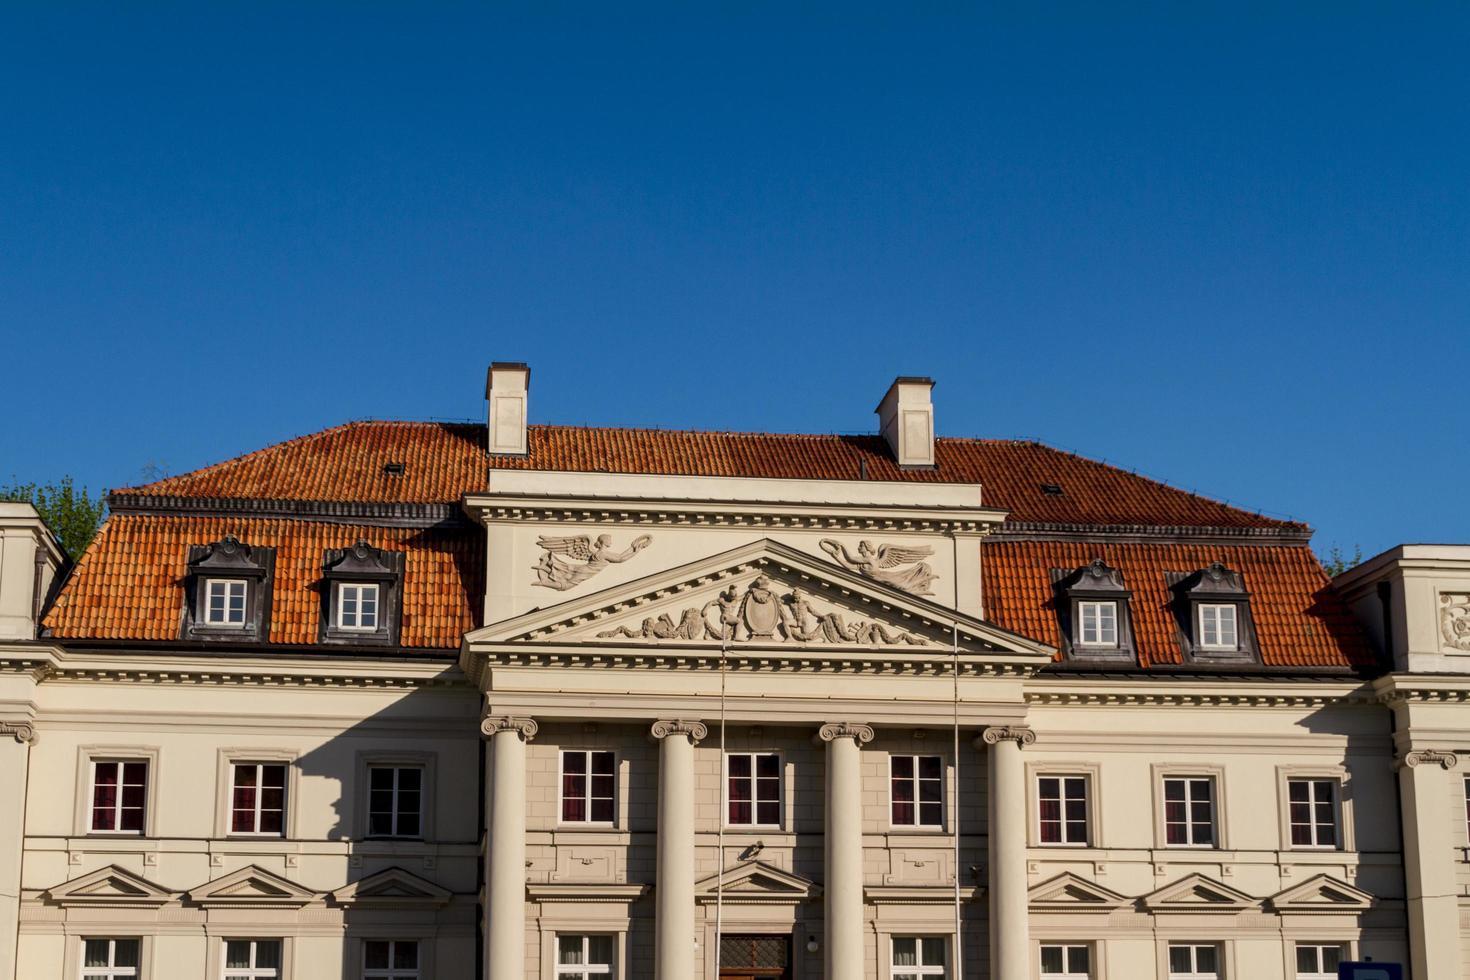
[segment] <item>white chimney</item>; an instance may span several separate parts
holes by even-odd
[[[528,455],[527,409],[530,369],[524,362],[494,362],[488,370],[486,397],[488,404],[488,450],[492,455]]]
[[[909,467],[927,467],[935,465],[933,411],[931,393],[934,383],[930,378],[899,376],[891,385],[876,410],[880,423],[880,432],[900,466]]]
[[[53,536],[35,509],[28,503],[0,502],[0,640],[31,640],[37,637],[39,615],[65,559]]]

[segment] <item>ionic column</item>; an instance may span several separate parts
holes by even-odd
[[[502,717],[483,718],[480,732],[489,739],[490,794],[487,849],[486,922],[486,976],[492,980],[523,980],[525,975],[526,867],[526,743],[534,737],[539,727],[533,719]]]
[[[1029,907],[1026,867],[1027,842],[1026,823],[1027,818],[1026,791],[1021,749],[1035,741],[1035,733],[1025,726],[989,727],[979,740],[987,747],[989,780],[989,895],[992,980],[1026,980],[1030,976]]]
[[[696,977],[695,956],[695,905],[694,746],[708,735],[706,726],[696,721],[661,720],[653,724],[649,734],[660,744],[658,792],[655,905],[655,980],[692,980]]]
[[[861,766],[860,746],[874,739],[873,729],[867,725],[842,722],[824,724],[817,735],[826,744],[825,763],[826,814],[824,868],[825,980],[861,980],[865,977]]]
[[[1455,860],[1456,844],[1452,831],[1453,821],[1447,816],[1456,808],[1455,796],[1461,779],[1448,773],[1459,765],[1455,752],[1423,748],[1404,754],[1399,769],[1411,966],[1413,979],[1463,976],[1461,947],[1457,939],[1460,919]]]

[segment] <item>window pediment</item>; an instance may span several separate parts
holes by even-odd
[[[190,901],[203,906],[244,907],[300,907],[317,900],[317,893],[298,884],[259,867],[251,865],[200,886],[187,893]]]
[[[1260,905],[1256,898],[1202,874],[1195,873],[1145,896],[1141,900],[1146,909],[1156,912],[1238,912],[1256,908]]]
[[[753,860],[696,883],[696,901],[703,905],[715,902],[718,893],[725,904],[796,904],[821,895],[821,888],[809,879],[758,860]]]
[[[1082,878],[1072,872],[1066,872],[1031,887],[1029,891],[1029,904],[1032,911],[1099,912],[1108,912],[1126,905],[1131,901],[1127,897]]]
[[[398,867],[392,867],[353,882],[331,893],[331,897],[336,903],[378,907],[446,906],[453,896],[450,891]]]
[[[63,907],[73,906],[148,907],[156,908],[176,900],[180,895],[163,888],[122,868],[112,865],[69,881],[48,890],[45,895],[48,900]]]
[[[1319,874],[1268,899],[1270,904],[1276,911],[1289,912],[1331,913],[1336,912],[1358,912],[1371,908],[1375,901],[1374,896],[1327,874]]]

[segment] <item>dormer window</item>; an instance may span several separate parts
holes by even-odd
[[[1241,576],[1218,561],[1204,568],[1191,573],[1168,573],[1168,582],[1174,594],[1174,610],[1180,641],[1187,660],[1198,662],[1234,662],[1259,660],[1259,655],[1248,593]]]
[[[324,555],[320,641],[327,644],[380,645],[398,645],[399,639],[404,553],[377,549],[362,539],[349,548],[328,550]]]
[[[181,640],[236,642],[262,642],[268,639],[275,549],[251,545],[230,534],[213,544],[190,546],[187,563],[185,606],[180,633]]]
[[[1063,648],[1068,659],[1080,661],[1131,661],[1135,659],[1129,610],[1130,593],[1123,583],[1121,572],[1099,558],[1078,569],[1052,569],[1052,576],[1056,592],[1055,601],[1063,638]]]

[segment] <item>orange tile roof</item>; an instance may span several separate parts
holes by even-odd
[[[448,503],[485,486],[486,468],[808,479],[860,479],[913,482],[981,483],[986,504],[1008,510],[1013,521],[1102,525],[1202,526],[1233,528],[1303,529],[1304,525],[1269,518],[1180,490],[1124,470],[1033,442],[939,438],[934,470],[898,469],[880,437],[864,435],[817,435],[530,426],[528,457],[488,456],[483,424],[372,421],[351,423],[292,440],[206,468],[119,493],[159,496],[413,503]],[[386,475],[384,464],[405,463],[403,476]],[[1045,495],[1042,484],[1060,485],[1061,495]]]
[[[478,627],[482,608],[484,560],[483,535],[467,529],[404,529],[293,520],[125,514],[111,516],[83,557],[43,622],[58,637],[97,639],[175,640],[178,636],[189,547],[233,534],[251,545],[276,547],[270,642],[281,644],[311,644],[317,641],[320,612],[319,584],[324,550],[350,546],[361,537],[377,548],[406,552],[401,644],[413,648],[458,648],[462,634]]]
[[[986,618],[1008,629],[1060,647],[1062,638],[1053,599],[1051,569],[1077,569],[1097,557],[1122,570],[1125,585],[1132,591],[1130,607],[1141,666],[1181,664],[1182,660],[1165,572],[1193,572],[1218,560],[1241,574],[1248,593],[1264,665],[1276,667],[1372,667],[1377,661],[1351,614],[1335,592],[1315,555],[1304,545],[1224,545],[1103,543],[995,540],[984,543],[983,588]]]

